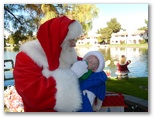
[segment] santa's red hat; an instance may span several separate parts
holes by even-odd
[[[54,18],[45,22],[45,23],[41,25],[38,31],[37,36],[38,39],[46,55],[50,71],[57,69],[59,66],[59,59],[62,48],[61,46],[64,41],[67,40],[76,38],[81,35],[82,31],[81,25],[78,21],[72,20],[71,20],[65,16],[62,17]]]

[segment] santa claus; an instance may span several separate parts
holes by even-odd
[[[84,61],[77,61],[78,58],[75,49],[74,50],[76,40],[82,33],[82,28],[80,23],[75,20],[71,20],[65,16],[62,17],[54,18],[45,22],[45,23],[41,25],[38,31],[37,36],[37,40],[30,41],[26,43],[21,46],[20,51],[17,55],[16,58],[15,66],[13,74],[14,74],[15,86],[18,93],[22,98],[24,106],[24,112],[54,112],[59,111],[63,112],[82,111],[92,111],[92,108],[86,96],[80,91],[84,90],[79,86],[79,82],[78,80],[83,74],[87,72],[87,63]]]

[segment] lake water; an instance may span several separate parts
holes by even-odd
[[[117,61],[119,57],[121,54],[125,54],[127,58],[127,59],[131,60],[131,64],[127,66],[129,67],[130,72],[129,76],[134,77],[148,77],[148,48],[141,48],[123,47],[101,47],[103,48],[97,47],[91,47],[87,48],[83,47],[76,47],[77,54],[82,57],[88,52],[91,51],[95,50],[99,50],[104,56],[105,60],[110,60],[111,62],[107,69],[110,69],[111,73],[111,76],[116,77],[115,72],[117,69],[118,68],[114,65],[114,61]],[[4,51],[4,59],[12,59],[14,62],[15,64],[15,58],[18,52],[11,49],[8,49]],[[15,84],[14,83],[14,80],[8,80],[4,82],[4,86],[11,85]],[[10,78],[13,77],[12,72],[13,71],[9,71],[4,73],[6,78]],[[11,63],[6,63],[4,69],[7,68],[11,68]]]
[[[114,61],[118,61],[119,56],[123,54],[126,55],[127,59],[127,60],[131,60],[131,62],[128,66],[128,67],[130,71],[130,72],[129,76],[134,77],[148,77],[148,48],[139,48],[125,47],[121,48],[123,47],[101,47],[103,48],[95,47],[91,47],[89,48],[76,48],[78,55],[82,57],[89,51],[95,50],[99,50],[104,56],[105,60],[110,60],[111,62],[109,66],[108,65],[107,69],[110,69],[111,73],[111,76],[116,76],[115,71],[116,73],[117,68],[115,64],[114,66]]]

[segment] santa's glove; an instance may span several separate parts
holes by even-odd
[[[88,65],[87,65],[86,61],[78,61],[76,62],[75,62],[71,68],[71,69],[77,76],[79,78],[85,73],[89,70],[87,69]]]

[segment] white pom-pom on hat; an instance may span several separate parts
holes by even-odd
[[[74,21],[74,22],[70,24],[68,28],[69,30],[66,37],[65,37],[64,41],[72,39],[75,39],[79,37],[80,35],[81,37],[82,31],[82,26],[81,25],[78,21]]]
[[[69,30],[68,34],[73,36],[73,38],[75,38],[79,37],[82,33],[82,28],[81,24],[77,21],[75,21],[69,25]]]

